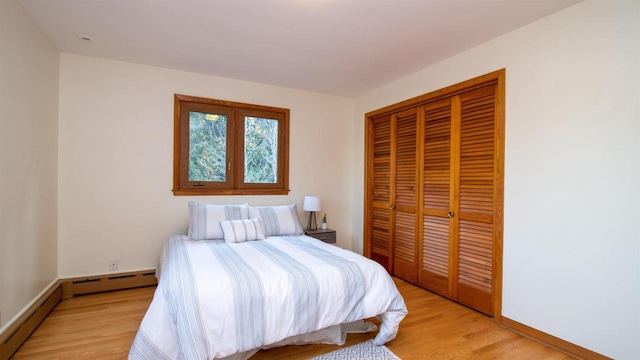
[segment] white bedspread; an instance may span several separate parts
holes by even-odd
[[[220,241],[191,241],[185,236],[177,236],[165,243],[158,287],[152,302],[142,322],[131,349],[128,359],[207,359],[222,358],[267,346],[297,335],[308,333],[336,325],[378,316],[382,322],[374,344],[381,345],[396,337],[399,324],[407,312],[404,301],[387,272],[378,264],[357,254],[306,236],[270,237],[264,240],[230,244]]]

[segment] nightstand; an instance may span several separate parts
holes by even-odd
[[[331,229],[321,229],[313,230],[305,229],[304,231],[307,236],[313,237],[327,243],[335,244],[336,242],[336,231]]]

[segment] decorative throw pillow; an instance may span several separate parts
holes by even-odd
[[[236,205],[212,205],[194,202],[189,202],[189,238],[193,240],[202,240],[206,239],[215,240],[220,240],[224,238],[224,234],[220,225],[221,221],[248,219],[248,204]]]
[[[262,225],[259,219],[249,219],[245,220],[236,220],[224,221],[220,223],[224,236],[225,242],[237,243],[246,241],[261,240],[265,238]]]
[[[290,205],[254,207],[250,207],[249,212],[249,218],[259,218],[264,228],[265,236],[276,236],[299,235],[304,233],[303,229],[299,222],[296,204]]]

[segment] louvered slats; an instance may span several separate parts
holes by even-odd
[[[412,282],[416,281],[416,211],[417,161],[417,112],[415,108],[396,114],[396,133],[395,138],[396,142],[395,161],[395,222],[393,268],[393,272],[396,276]]]
[[[494,108],[495,104],[494,93],[494,86],[488,86],[465,94],[461,95],[461,127],[460,150],[460,214],[469,213],[477,215],[491,215],[493,211],[494,147],[494,122]]]
[[[390,235],[389,212],[387,209],[373,209],[372,220],[373,220],[371,245],[372,247],[372,252],[382,256],[388,258],[389,254],[389,241]]]
[[[396,234],[394,246],[394,262],[401,261],[409,263],[413,263],[415,254],[415,224],[414,215],[410,213],[396,212],[395,227],[395,234]]]
[[[459,247],[459,281],[471,286],[479,287],[488,292],[491,290],[492,226],[493,200],[494,156],[494,86],[487,86],[465,94],[461,95],[461,129],[460,152],[460,217],[464,219],[469,218],[474,220],[460,220]]]
[[[369,210],[369,223],[371,227],[370,234],[370,248],[371,258],[378,262],[389,270],[391,229],[389,207],[391,192],[391,155],[392,137],[391,116],[384,116],[384,117],[373,119],[371,125],[371,137],[369,141],[372,143],[372,152],[371,167],[372,171],[371,196],[371,207]]]
[[[477,287],[488,292],[491,292],[492,258],[492,225],[479,222],[461,220],[459,228],[459,251],[458,282]]]
[[[416,197],[416,177],[417,173],[416,168],[417,144],[416,133],[416,110],[399,114],[397,118],[396,144],[396,193],[395,206],[404,206],[415,207]]]
[[[449,272],[449,239],[450,235],[449,226],[449,219],[435,216],[423,216],[423,223],[422,262],[421,266],[422,276],[420,285],[435,292],[448,296]]]
[[[424,144],[423,148],[424,154],[424,189],[424,202],[423,206],[430,209],[449,210],[450,206],[450,170],[451,156],[450,152],[451,140],[451,111],[450,100],[440,101],[434,104],[430,104],[425,107],[424,124]]]
[[[389,202],[390,193],[391,159],[391,125],[389,116],[373,120],[373,202]]]
[[[458,301],[488,314],[492,314],[491,295],[492,291],[494,184],[495,146],[495,87],[491,85],[461,95],[460,155],[460,171],[458,256],[457,275]]]
[[[431,214],[435,211],[448,211],[450,207],[451,159],[451,99],[444,99],[424,106],[423,135],[423,167],[423,206],[427,214]],[[450,221],[447,217],[423,216],[422,243],[422,257],[420,285],[434,292],[449,296],[449,253]]]

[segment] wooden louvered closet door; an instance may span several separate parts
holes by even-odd
[[[460,95],[460,136],[459,165],[459,207],[457,219],[458,242],[457,271],[457,300],[487,314],[492,314],[493,244],[493,237],[494,214],[496,145],[495,140],[495,85],[490,85]]]
[[[418,150],[417,129],[417,109],[413,108],[393,115],[396,125],[395,140],[395,154],[394,182],[392,182],[392,196],[394,200],[391,206],[393,236],[392,241],[393,245],[392,274],[411,282],[415,283],[417,279],[416,266],[416,238],[417,194],[418,185],[417,170]]]
[[[423,191],[421,265],[419,285],[487,314],[493,315],[492,293],[493,265],[493,235],[495,139],[495,84],[483,87],[421,106],[423,115]]]
[[[372,155],[369,166],[372,170],[371,181],[370,207],[368,212],[370,235],[370,257],[383,265],[391,273],[408,281],[415,282],[417,278],[415,270],[417,254],[416,250],[417,178],[417,139],[416,135],[417,123],[416,108],[374,119],[370,125],[369,133]]]
[[[454,202],[453,196],[456,190],[451,188],[455,183],[455,174],[452,170],[452,143],[451,98],[445,99],[422,106],[423,142],[422,154],[423,158],[422,229],[421,264],[419,285],[444,296],[451,297],[450,284],[450,248],[454,241],[454,234],[451,230],[452,220],[448,216]]]
[[[402,102],[367,114],[364,254],[382,264],[394,275],[494,317],[501,317],[503,152],[504,144],[504,69],[423,96]]]
[[[367,195],[369,205],[366,210],[366,217],[368,221],[368,247],[369,257],[381,264],[390,272],[391,236],[391,171],[392,125],[391,116],[383,116],[372,120],[369,124],[367,145],[371,154],[368,159],[368,166],[370,170],[367,175],[369,179],[370,189]]]

